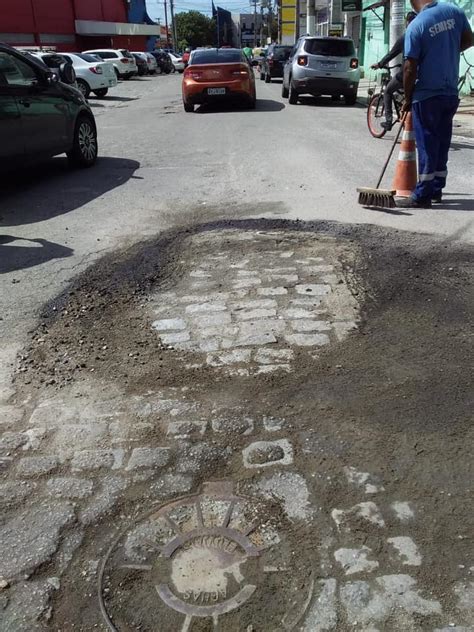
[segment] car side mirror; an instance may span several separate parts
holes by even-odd
[[[59,67],[59,79],[64,83],[69,85],[73,85],[76,81],[76,74],[72,64],[68,63],[62,63]]]

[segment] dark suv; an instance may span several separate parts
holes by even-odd
[[[96,160],[98,150],[96,124],[93,114],[80,92],[70,84],[75,84],[75,74],[71,64],[62,64],[59,70],[59,76],[53,72],[39,60],[30,55],[22,53],[6,45],[0,43],[0,163],[2,168],[25,164],[25,160],[48,158],[65,152],[72,164],[87,167],[93,165]]]
[[[265,81],[266,83],[270,83],[273,78],[283,78],[283,69],[286,62],[289,58],[293,46],[290,46],[273,44],[268,47],[266,56],[263,59],[260,64],[260,79]]]

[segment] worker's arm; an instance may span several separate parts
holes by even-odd
[[[403,77],[404,95],[403,112],[410,111],[412,102],[416,79],[417,79],[418,64],[418,60],[413,58],[406,58],[403,69]]]
[[[461,37],[460,48],[461,52],[462,52],[473,46],[474,42],[473,41],[473,34],[472,30],[469,28],[462,31]]]
[[[404,34],[399,37],[388,54],[383,57],[380,61],[372,66],[372,68],[379,68],[387,66],[387,64],[403,52],[404,46]]]

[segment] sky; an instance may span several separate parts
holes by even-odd
[[[212,16],[212,7],[211,0],[174,0],[174,7],[175,13],[192,10],[197,10],[208,16]],[[223,8],[235,13],[249,13],[253,12],[253,2],[251,5],[250,0],[220,0],[215,0],[215,5]],[[152,19],[161,19],[161,24],[165,24],[164,15],[164,5],[163,0],[146,0],[148,13]],[[168,20],[169,18],[169,0],[167,0],[168,6]]]

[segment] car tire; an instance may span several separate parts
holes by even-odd
[[[298,93],[294,88],[292,84],[292,80],[290,78],[289,83],[289,92],[288,96],[290,104],[295,105],[298,103],[299,94]]]
[[[282,86],[281,94],[282,98],[288,98],[289,94],[289,89],[285,86],[284,81],[283,79]]]
[[[271,83],[271,77],[270,73],[267,73],[265,76],[265,83]]]
[[[74,133],[73,146],[71,151],[67,152],[67,156],[71,165],[79,167],[90,167],[96,162],[98,153],[97,131],[92,118],[83,114],[78,117],[76,124]]]
[[[262,71],[260,71],[260,80],[264,81],[265,79],[266,81],[266,76],[264,72]]]
[[[347,95],[344,96],[345,104],[349,106],[352,106],[356,104],[357,100],[357,92],[354,92],[354,93]]]
[[[248,102],[247,100],[247,108],[250,109],[255,109],[257,100],[256,98],[256,94],[255,94],[251,97],[250,98]]]
[[[78,88],[83,95],[86,100],[89,96],[91,91],[90,87],[85,80],[79,78],[75,80],[77,81]]]
[[[125,80],[130,80],[132,75],[130,74],[126,74],[128,75],[124,75],[123,78]]]
[[[108,88],[101,88],[103,89],[94,90],[93,92],[97,97],[102,98],[106,96],[108,92]]]
[[[190,112],[194,112],[194,105],[186,102],[187,101],[183,101],[183,105],[185,112],[192,113]]]
[[[114,66],[114,71],[118,81],[119,80],[121,79],[121,76],[117,68],[115,67]]]

